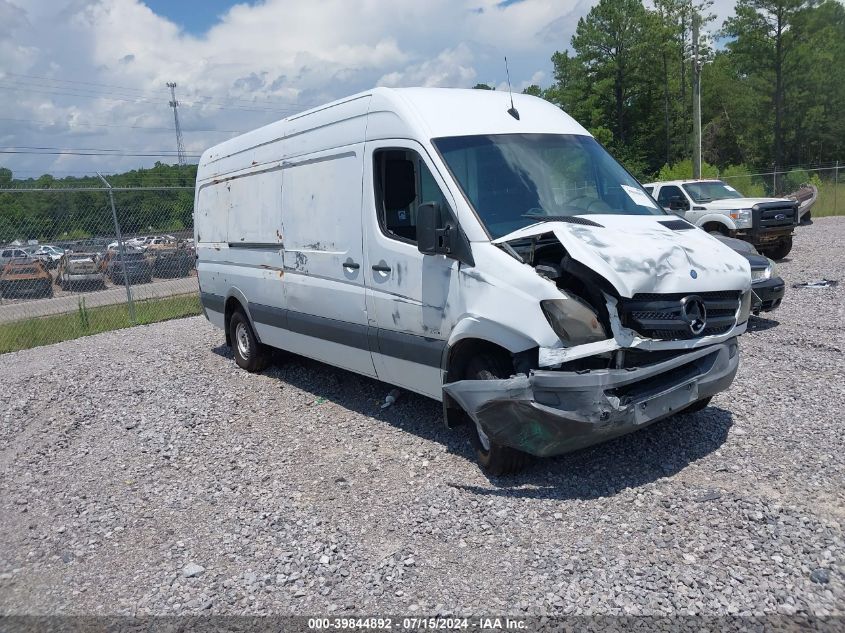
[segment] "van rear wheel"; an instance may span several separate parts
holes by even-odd
[[[231,316],[229,327],[230,337],[234,358],[238,366],[250,372],[259,372],[267,367],[269,360],[269,355],[264,347],[258,340],[247,317],[242,311],[238,310]]]
[[[490,439],[479,425],[473,422],[470,426],[471,440],[476,453],[476,458],[479,464],[486,473],[493,475],[505,475],[518,473],[526,468],[532,462],[532,456],[526,453],[510,447],[502,445]],[[473,380],[494,380],[508,378],[512,373],[511,364],[502,356],[484,353],[473,358],[467,365],[466,378]]]

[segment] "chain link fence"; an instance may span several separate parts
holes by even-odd
[[[193,232],[193,187],[111,189],[105,179],[103,186],[72,189],[0,189],[0,353],[42,345],[98,332],[200,313]]]
[[[799,167],[783,170],[750,174],[746,173],[732,174],[729,171],[718,176],[747,197],[777,197],[792,196],[805,199],[810,196],[815,197],[811,210],[812,217],[820,217],[836,215],[845,215],[845,165],[837,162],[830,166],[816,167]]]

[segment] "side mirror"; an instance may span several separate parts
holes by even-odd
[[[689,206],[688,202],[680,196],[675,196],[669,199],[669,210],[688,210]]]
[[[420,204],[417,211],[417,237],[418,249],[421,253],[429,255],[449,253],[449,227],[442,227],[440,206],[436,201]]]
[[[442,254],[470,266],[475,266],[470,243],[465,235],[459,228],[451,213],[444,213],[438,202],[429,202],[419,205],[417,212],[417,242],[419,252],[428,255]]]

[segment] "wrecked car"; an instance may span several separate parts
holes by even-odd
[[[100,269],[114,284],[119,285],[138,283],[151,283],[153,274],[152,265],[141,248],[125,246],[123,253],[118,249],[109,249],[99,263]]]
[[[0,295],[6,298],[19,297],[49,297],[53,296],[52,278],[46,267],[41,261],[34,259],[15,259],[5,265],[0,273]]]
[[[146,255],[152,266],[153,274],[158,277],[187,277],[194,267],[194,257],[186,244],[173,242],[168,243],[153,243],[146,250]]]
[[[55,283],[65,290],[92,290],[105,288],[105,276],[99,269],[98,261],[99,253],[95,251],[77,250],[66,250],[58,263]]]
[[[752,283],[752,295],[751,310],[754,315],[758,315],[762,312],[770,312],[780,307],[785,293],[785,281],[780,277],[775,275],[776,265],[774,261],[758,253],[754,247],[747,242],[733,238],[717,236],[717,239],[745,257],[750,264]]]
[[[478,90],[378,88],[305,112],[227,141],[204,152],[198,167],[195,216],[198,279],[204,315],[224,331],[237,365],[251,372],[267,366],[270,348],[279,348],[357,372],[441,401],[447,427],[469,423],[478,461],[489,473],[517,472],[534,456],[557,455],[625,434],[677,413],[700,409],[731,384],[740,361],[737,337],[745,331],[750,312],[751,274],[747,260],[693,225],[664,211],[585,129],[554,105],[536,97]]]

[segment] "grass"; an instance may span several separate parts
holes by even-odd
[[[0,324],[0,354],[64,341],[102,332],[201,314],[201,309],[198,295],[192,294],[161,299],[157,299],[135,302],[136,322],[131,324],[129,317],[128,306],[123,304],[85,309],[80,300],[79,311],[59,315],[27,319],[8,323]]]
[[[831,182],[822,182],[819,188],[819,197],[812,209],[812,214],[813,218],[838,215],[845,215],[845,168],[840,171],[840,176],[838,185]]]

